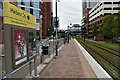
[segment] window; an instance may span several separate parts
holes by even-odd
[[[112,10],[112,8],[104,8],[104,10]]]
[[[21,7],[22,10],[25,10],[25,7]]]
[[[104,4],[112,4],[112,2],[104,2]]]
[[[102,3],[99,5],[102,6]]]
[[[120,4],[120,2],[113,2],[113,4]]]
[[[21,1],[21,5],[25,5],[25,2],[22,0]]]
[[[104,13],[105,16],[108,15],[112,14],[110,13]]]
[[[30,7],[33,7],[33,3],[31,1],[30,3]]]
[[[114,7],[113,10],[120,10],[120,7]]]
[[[0,0],[0,8],[2,9],[3,8],[3,4]]]
[[[30,14],[34,15],[33,14],[33,9],[30,9]]]
[[[114,13],[114,15],[118,15],[118,13]]]

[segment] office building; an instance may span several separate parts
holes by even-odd
[[[82,6],[83,12],[82,10],[83,14],[82,12],[83,16],[85,16],[85,9],[88,8],[92,8],[100,1],[98,0],[93,0],[95,1],[91,0],[82,0]]]
[[[99,0],[93,0],[95,1],[91,0],[82,0],[82,7],[83,11],[82,9],[82,15],[81,26],[86,28],[87,29],[87,33],[88,31],[89,19],[88,15],[89,17],[88,11],[89,13],[91,7],[92,9],[98,2],[99,4]],[[88,36],[88,33],[85,35]]]
[[[42,36],[45,37],[47,36],[47,31],[51,26],[52,28],[52,14],[51,16],[52,10],[52,3],[50,2],[44,2],[40,0],[34,0],[36,1],[32,0],[26,0],[28,1],[23,0],[25,1],[21,0],[22,1],[18,0],[20,1],[17,3],[19,3],[19,7],[24,10],[34,15],[35,17],[36,15],[36,22],[37,26],[36,27],[37,35],[39,35],[40,37],[41,33],[40,35],[41,30],[39,29],[42,29]]]
[[[2,42],[2,38],[3,40],[2,35],[3,35],[2,32],[2,22],[3,10],[3,5],[2,0],[0,0],[0,45]]]
[[[40,37],[40,33],[41,29],[40,31],[42,24],[42,10],[41,12],[42,5],[42,1],[40,0],[34,0],[36,1],[32,0],[18,0],[18,5],[19,3],[18,7],[33,15],[36,16],[36,32],[39,39]]]
[[[118,14],[120,10],[120,1],[118,0],[100,0],[102,1],[95,6],[95,7],[90,10],[89,15],[89,36],[92,36],[92,31],[93,33],[92,27],[93,29],[93,24],[96,23],[98,27],[97,30],[99,34],[99,30],[101,26],[102,27],[104,17],[109,14]]]
[[[42,2],[39,0],[35,0],[35,3],[34,0],[26,0],[28,1],[23,0],[25,1],[21,0],[22,1],[19,0],[18,3],[20,5],[18,5],[20,8],[33,15],[36,16],[36,21],[37,27],[36,25],[36,30],[39,30],[40,28],[40,22],[41,14],[41,10]],[[39,26],[38,27],[38,25],[39,25]]]
[[[85,11],[85,19],[84,17],[85,21],[84,27],[86,28],[86,35],[85,35],[88,39],[89,37],[89,11],[93,8],[86,8]]]

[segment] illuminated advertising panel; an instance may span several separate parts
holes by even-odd
[[[28,59],[27,58],[27,56],[26,58],[27,54],[27,50],[26,39],[26,31],[20,30],[14,30],[14,49],[15,57],[16,65]]]

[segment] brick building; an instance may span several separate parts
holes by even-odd
[[[93,8],[86,8],[85,11],[85,22],[84,27],[86,27],[86,37],[89,37],[89,11]]]
[[[52,13],[51,15],[52,11],[52,2],[43,2],[42,9],[42,16],[43,14],[42,23],[42,34],[43,38],[47,37],[47,35],[48,29],[52,27]]]
[[[118,14],[118,13],[120,10],[120,5],[119,7],[120,3],[119,0],[114,0],[116,1],[112,0],[107,1],[109,0],[101,0],[101,2],[94,6],[89,12],[89,31],[88,32],[90,37],[92,37],[92,34],[93,30],[92,29],[94,24],[98,25],[97,26],[97,30],[98,34],[100,34],[99,29],[100,31],[100,26],[101,28],[103,24],[103,20],[106,15],[113,14]]]

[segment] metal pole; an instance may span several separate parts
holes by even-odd
[[[32,61],[30,61],[29,64],[29,73],[31,77],[32,75]]]
[[[40,61],[41,64],[43,61],[43,51],[42,46],[43,48],[43,41],[42,43],[41,48],[42,52],[41,50]]]
[[[34,77],[37,77],[35,78],[39,77],[37,70],[37,60],[36,62],[37,56],[37,49],[34,49],[34,54],[36,54],[34,60]],[[37,46],[36,45],[36,47],[37,47]]]
[[[35,56],[34,63],[34,68],[35,72],[34,70],[34,75],[36,78],[37,74],[37,67],[36,62],[36,58]]]
[[[56,28],[56,57],[58,55],[57,44],[57,29],[58,25],[57,22],[58,24],[57,19],[57,0],[56,1],[56,23],[57,21],[56,25],[57,23]]]
[[[38,56],[35,56],[34,63],[34,77],[39,77],[38,72],[37,74],[37,69],[36,58]]]
[[[42,41],[42,15],[40,15],[40,25],[41,25],[40,29],[40,33],[41,43]]]
[[[42,25],[41,28],[41,33],[40,35],[41,39],[41,43],[42,41]]]

